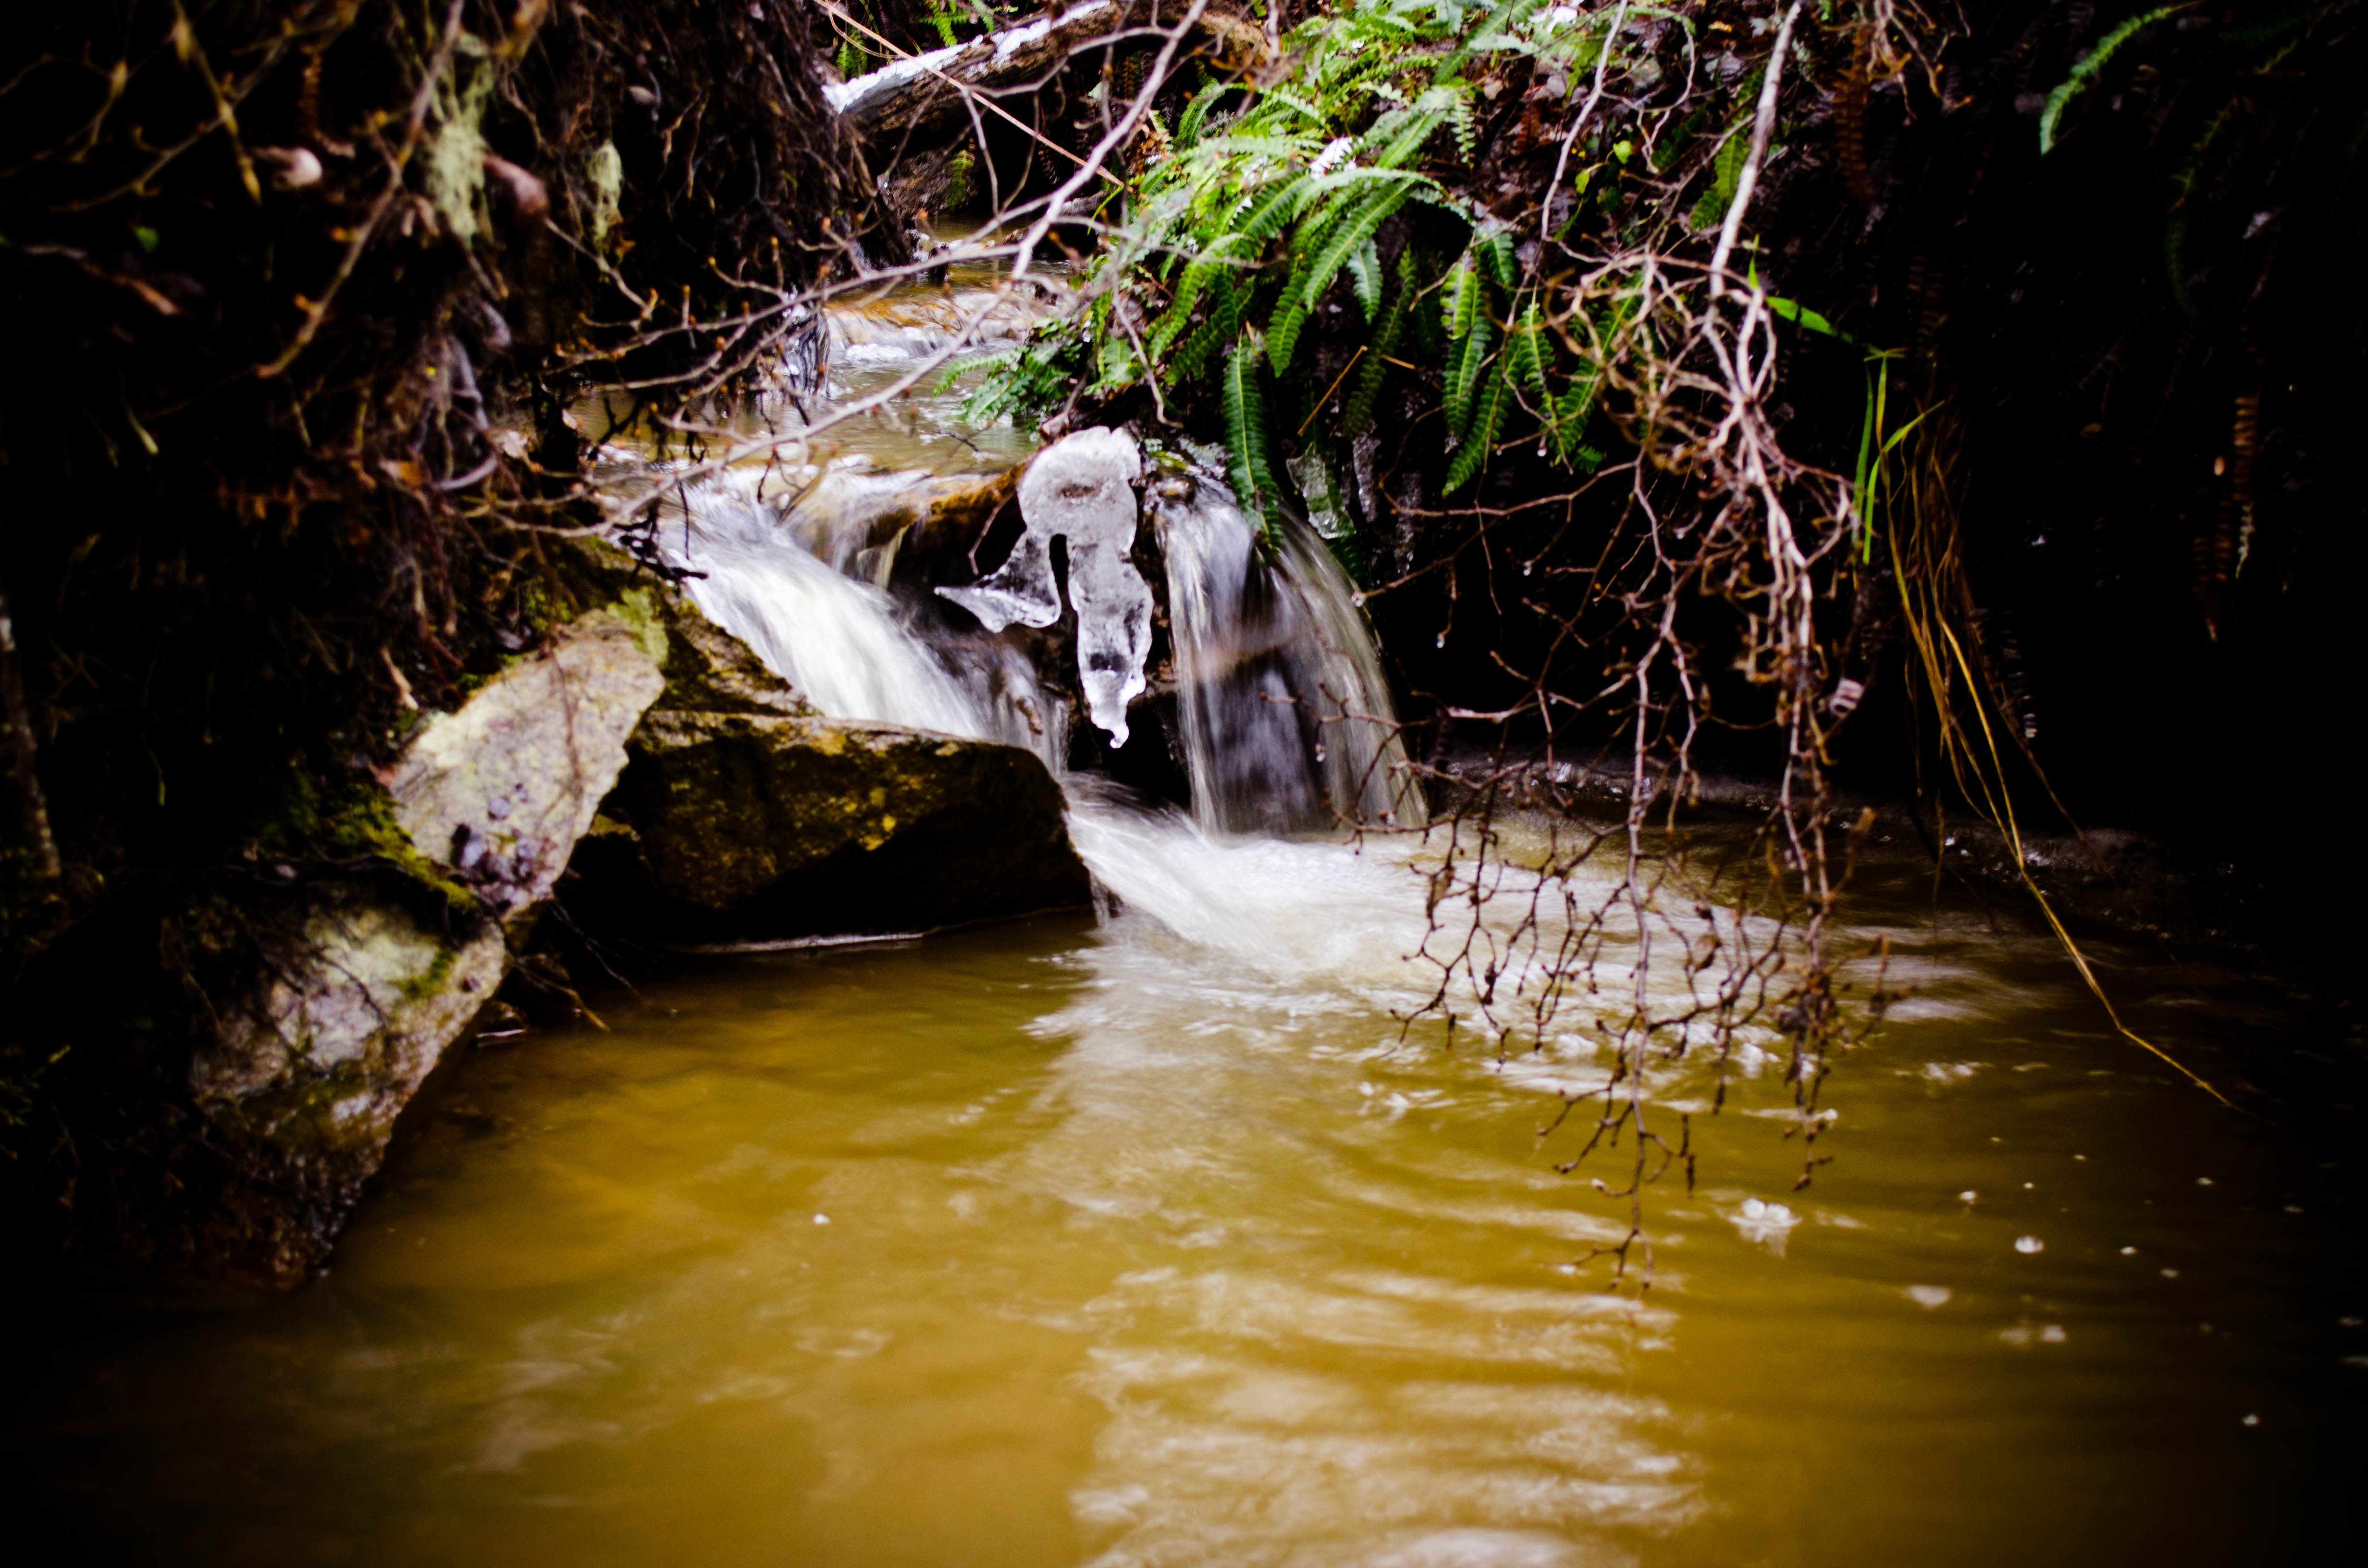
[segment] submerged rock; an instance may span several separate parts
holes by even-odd
[[[852,721],[654,710],[632,738],[632,762],[607,815],[630,824],[631,834],[601,834],[586,845],[586,872],[607,889],[599,901],[602,922],[677,945],[842,933],[911,931],[1089,903],[1091,881],[1067,840],[1061,791],[1036,756],[1016,747]]]
[[[189,1230],[203,1241],[177,1268],[201,1285],[272,1289],[297,1284],[320,1262],[367,1179],[378,1170],[399,1113],[497,987],[508,965],[507,931],[548,895],[626,761],[626,738],[665,686],[649,626],[628,612],[596,611],[565,625],[474,693],[458,711],[429,720],[387,777],[393,814],[417,858],[409,878],[332,880],[306,891],[307,912],[273,955],[270,972],[247,999],[221,1010],[216,1031],[193,1054],[188,1083],[225,1171],[212,1210],[193,1215]]]

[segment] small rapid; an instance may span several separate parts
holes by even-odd
[[[731,471],[692,486],[657,535],[697,603],[828,714],[1029,747],[1043,759],[1068,793],[1073,842],[1104,890],[1196,942],[1270,960],[1294,944],[1277,941],[1292,924],[1400,963],[1422,933],[1406,923],[1415,895],[1401,844],[1360,857],[1338,841],[1345,830],[1419,827],[1427,814],[1402,746],[1378,655],[1344,574],[1312,532],[1288,519],[1270,555],[1219,477],[1185,458],[1156,464],[1146,488],[1166,567],[1180,737],[1191,798],[1185,812],[1141,803],[1068,767],[1067,705],[1048,690],[1009,627],[1053,625],[1067,594],[1078,624],[1079,676],[1095,722],[1116,744],[1127,740],[1127,701],[1144,692],[1151,598],[1123,559],[1135,532],[1134,448],[1127,437],[1095,430],[1069,437],[1040,457],[1019,492],[1030,524],[1007,562],[973,586],[938,591],[978,624],[955,627],[886,585],[871,524],[885,501],[928,477],[820,470],[782,501],[759,471]],[[1342,925],[1338,911],[1377,904],[1392,911],[1390,937]],[[1067,570],[1055,581],[1051,543],[1065,533]]]

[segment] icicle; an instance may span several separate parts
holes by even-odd
[[[1022,477],[1017,493],[1026,530],[1003,565],[972,587],[938,589],[939,594],[969,609],[991,633],[1017,621],[1033,627],[1049,626],[1061,612],[1049,551],[1053,537],[1067,538],[1069,598],[1078,616],[1078,675],[1093,722],[1110,734],[1114,749],[1128,740],[1127,705],[1144,687],[1153,602],[1149,589],[1130,561],[1138,516],[1132,483],[1140,474],[1140,459],[1132,438],[1098,426],[1074,433],[1040,453]]]

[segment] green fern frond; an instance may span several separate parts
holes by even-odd
[[[1546,374],[1551,356],[1539,306],[1533,301],[1523,311],[1508,342],[1508,366],[1517,385],[1542,404],[1546,395]]]
[[[1347,262],[1352,287],[1367,322],[1372,324],[1378,315],[1383,282],[1382,264],[1376,244],[1370,237],[1349,254]]]
[[[1513,400],[1512,387],[1500,363],[1497,373],[1489,375],[1481,386],[1473,405],[1471,427],[1451,460],[1441,494],[1453,494],[1471,482],[1485,465],[1502,429],[1507,412]]]
[[[1188,152],[1198,143],[1210,115],[1222,97],[1235,85],[1232,82],[1221,78],[1210,83],[1190,99],[1179,118],[1174,138],[1174,148],[1178,153]]]
[[[1478,123],[1468,97],[1459,96],[1448,111],[1448,120],[1452,129],[1461,160],[1468,166],[1474,161],[1477,151]]]
[[[1366,144],[1375,149],[1371,161],[1376,169],[1395,169],[1418,155],[1422,148],[1447,120],[1445,113],[1408,108],[1383,116],[1366,138]]]
[[[1451,364],[1445,397],[1445,410],[1452,436],[1463,436],[1474,416],[1474,393],[1480,388],[1496,340],[1495,325],[1484,312],[1474,316],[1466,334],[1450,347]]]
[[[1512,235],[1508,230],[1497,229],[1475,238],[1473,248],[1479,256],[1489,276],[1508,293],[1518,285],[1519,265]]]
[[[1393,186],[1383,188],[1361,199],[1331,231],[1300,285],[1299,301],[1304,309],[1312,309],[1353,253],[1370,243],[1381,225],[1403,205],[1413,189],[1412,182],[1402,179]]]
[[[1146,346],[1156,358],[1163,357],[1175,340],[1186,328],[1190,316],[1213,278],[1231,276],[1237,269],[1230,257],[1235,235],[1224,235],[1204,249],[1186,268],[1178,284],[1174,301],[1151,330]]]
[[[1369,424],[1390,366],[1389,359],[1395,353],[1409,317],[1411,303],[1417,292],[1411,255],[1402,256],[1398,268],[1399,283],[1383,310],[1344,405],[1341,428],[1345,435],[1355,436]]]
[[[1551,404],[1550,437],[1556,460],[1567,466],[1579,466],[1580,457],[1593,449],[1585,446],[1581,439],[1600,383],[1600,369],[1588,366],[1574,378],[1570,385]],[[1600,463],[1602,456],[1597,452],[1592,463]],[[1588,464],[1582,472],[1591,472],[1593,464]]]
[[[1693,233],[1701,233],[1721,223],[1733,199],[1748,153],[1749,138],[1744,133],[1743,121],[1738,123],[1714,154],[1711,165],[1712,179],[1702,197],[1687,218],[1688,226]]]
[[[1018,359],[1022,350],[1018,346],[1012,346],[990,351],[965,356],[950,362],[933,385],[931,395],[943,395],[951,392],[962,377],[973,370],[986,367],[1007,365]]]
[[[2180,0],[2178,4],[2169,5],[2123,22],[2101,40],[2097,47],[2076,63],[2067,78],[2049,94],[2042,112],[2039,127],[2041,154],[2050,153],[2056,141],[2055,133],[2063,111],[2119,49],[2136,32],[2193,5],[2194,0]]]
[[[1470,254],[1466,252],[1456,263],[1448,277],[1442,297],[1442,320],[1450,344],[1460,342],[1468,335],[1479,312],[1480,288],[1476,267]]]
[[[1279,377],[1287,370],[1299,335],[1307,318],[1307,308],[1295,297],[1287,294],[1269,323],[1267,338],[1267,358]]]
[[[1201,323],[1186,336],[1183,346],[1167,362],[1164,378],[1171,384],[1198,378],[1211,356],[1235,337],[1246,311],[1252,287],[1229,270],[1213,276],[1207,289],[1208,311]]]
[[[1327,118],[1320,108],[1282,88],[1269,88],[1263,95],[1265,101],[1282,106],[1321,124],[1327,123]]]
[[[1312,175],[1302,173],[1277,187],[1258,201],[1237,232],[1252,245],[1269,240],[1298,218],[1314,190]]]
[[[1269,464],[1263,398],[1258,377],[1259,348],[1253,338],[1236,345],[1228,356],[1222,385],[1222,401],[1225,421],[1229,479],[1244,508],[1266,522],[1281,493]]]

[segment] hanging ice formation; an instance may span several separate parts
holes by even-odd
[[[1077,613],[1077,660],[1081,686],[1093,722],[1109,733],[1113,749],[1126,744],[1128,703],[1144,689],[1153,597],[1130,558],[1138,522],[1133,483],[1141,472],[1140,456],[1130,437],[1097,426],[1070,434],[1038,455],[1019,482],[1018,496],[1025,531],[1002,566],[973,586],[936,590],[971,611],[991,634],[1016,621],[1037,629],[1053,624],[1061,609],[1049,549],[1054,537],[1067,538],[1069,600]]]

